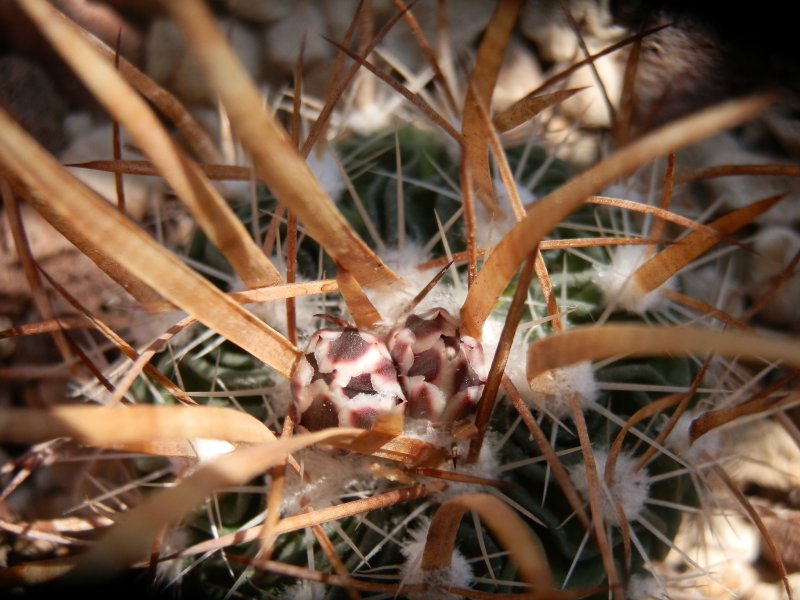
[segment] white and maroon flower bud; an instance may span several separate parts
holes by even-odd
[[[460,336],[459,321],[444,308],[434,308],[420,315],[409,315],[404,325],[391,331],[387,339],[387,346],[398,371],[398,380],[408,402],[406,413],[411,418],[424,418],[434,422],[451,422],[467,416],[474,408],[482,393],[487,374],[487,368],[481,344],[470,336]]]
[[[339,426],[368,429],[379,415],[404,411],[405,399],[398,382],[397,373],[386,345],[375,335],[350,327],[319,330],[312,336],[292,378],[292,387],[294,402],[302,427],[310,431]]]

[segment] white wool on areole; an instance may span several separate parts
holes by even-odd
[[[570,414],[570,399],[577,399],[578,403],[584,411],[588,409],[597,396],[598,392],[598,387],[591,361],[582,361],[574,364],[549,370],[539,375],[529,384],[530,393],[525,396],[530,399],[529,404],[548,413],[552,416],[560,419]]]
[[[459,442],[455,450],[461,459],[457,465],[456,471],[460,474],[476,477],[487,480],[494,481],[500,480],[501,476],[500,449],[500,436],[490,430],[484,439],[478,458],[474,463],[466,463],[463,459],[467,454],[470,445],[469,441]],[[449,482],[447,487],[436,495],[437,500],[441,502],[468,494],[486,492],[486,485],[477,483]]]
[[[642,315],[650,311],[659,310],[664,304],[664,297],[659,293],[659,289],[650,291],[643,289],[633,276],[637,269],[647,261],[652,255],[652,248],[648,246],[641,246],[629,245],[616,247],[612,252],[611,262],[607,265],[597,267],[597,284],[607,305],[611,304],[632,313]],[[674,288],[674,278],[673,277],[660,287]]]
[[[483,202],[476,202],[474,207],[475,213],[475,226],[476,242],[479,248],[489,250],[493,249],[517,222],[512,211],[510,196],[499,176],[494,177],[494,187],[498,204],[498,210],[491,213]],[[538,197],[529,189],[519,182],[515,182],[515,187],[521,203],[525,206],[534,202]]]
[[[406,241],[404,247],[387,249],[381,256],[384,262],[398,274],[402,281],[388,289],[366,289],[365,292],[383,319],[386,326],[393,327],[415,297],[440,272],[440,266],[421,270],[416,266],[425,262],[429,257],[422,252],[422,247],[414,242]],[[449,284],[450,273],[446,273],[444,277],[425,297],[415,309],[417,313],[436,307],[440,307],[457,316],[466,298],[466,286]]]
[[[325,146],[323,150],[319,153],[316,148],[310,152],[306,160],[307,165],[324,191],[332,200],[337,201],[342,195],[346,187],[343,176],[333,149],[329,146]]]
[[[351,412],[355,412],[361,409],[368,409],[376,411],[380,414],[389,414],[398,410],[398,395],[394,390],[390,393],[360,393],[350,398],[347,406],[347,410],[340,410],[339,417],[341,423],[347,423],[346,418]]]
[[[291,470],[287,471],[286,485],[283,497],[281,515],[288,516],[298,514],[306,507],[319,509],[340,503],[343,494],[355,490],[374,489],[377,482],[371,467],[372,457],[349,453],[345,461],[343,451],[332,451],[322,448],[307,448],[293,455],[301,466],[302,476],[298,476]]]
[[[639,600],[656,600],[666,598],[666,591],[663,585],[658,582],[653,576],[649,575],[635,575],[630,578],[627,588],[627,597]]]
[[[293,584],[283,589],[277,596],[278,600],[324,600],[329,590],[328,586],[322,583],[306,580],[300,580]]]
[[[436,424],[427,419],[407,419],[405,424],[404,435],[406,437],[420,440],[434,447],[445,448],[450,446],[453,442],[453,438],[449,429]]]
[[[318,295],[303,295],[295,297],[295,313],[298,326],[298,334],[301,344],[314,332],[305,325],[315,322],[315,315],[328,312],[323,298]],[[256,302],[244,305],[243,307],[281,334],[287,335],[287,322],[286,303],[283,299],[264,302]],[[236,276],[230,284],[231,291],[247,291],[248,287]],[[281,277],[285,279],[285,266],[274,254],[270,259],[272,263],[280,271]],[[298,284],[315,282],[298,274],[295,279]]]
[[[619,518],[614,504],[618,502],[628,522],[635,520],[643,510],[648,497],[650,485],[649,476],[646,468],[636,469],[638,458],[625,452],[620,452],[617,458],[613,480],[607,488],[604,481],[606,467],[608,459],[608,451],[603,449],[593,449],[594,457],[598,478],[604,489],[602,494],[601,507],[603,520],[619,526]],[[581,462],[568,468],[569,477],[581,497],[588,502],[589,494],[589,485],[587,477],[585,464]]]
[[[526,377],[527,350],[528,342],[524,338],[524,334],[518,330],[515,334],[509,353],[504,372],[528,404],[531,400]],[[490,368],[500,340],[506,317],[505,313],[493,312],[485,321],[482,332],[482,342],[486,364]]]
[[[718,457],[722,448],[719,429],[710,431],[693,442],[690,435],[691,423],[698,415],[691,413],[685,413],[678,420],[666,440],[667,447],[676,454],[684,459],[691,465],[701,464],[712,458]]]
[[[450,588],[468,588],[472,585],[474,576],[471,567],[463,555],[458,549],[454,548],[449,568],[426,571],[422,570],[422,559],[431,522],[426,518],[421,520],[419,526],[409,531],[410,538],[401,543],[400,549],[406,560],[402,566],[401,573],[401,584],[405,585],[424,584],[430,588],[426,591],[406,594],[410,600],[453,600],[461,597],[441,590],[446,590]]]

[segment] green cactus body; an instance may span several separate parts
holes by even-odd
[[[498,486],[471,486],[499,494],[518,509],[540,540],[556,583],[572,590],[602,586],[607,576],[597,547],[576,517],[535,442],[509,402],[501,398],[492,417],[488,446],[499,469],[493,476]],[[158,367],[188,389],[220,393],[202,401],[219,405],[233,402],[278,430],[286,399],[272,406],[279,394],[273,375],[253,358],[226,342],[208,351],[192,350],[176,361],[165,355]],[[594,450],[607,451],[625,420],[660,396],[656,389],[688,389],[698,368],[689,358],[622,360],[601,368],[593,375],[601,391],[588,401],[585,417]],[[401,550],[412,528],[436,509],[442,497],[435,495],[322,526],[351,575],[367,581],[400,583],[405,558]],[[433,134],[406,126],[397,131],[404,184],[406,242],[422,247],[438,230],[460,207],[459,193],[451,188],[459,170]],[[684,466],[658,451],[641,472],[644,479],[654,478],[640,511],[628,522],[634,540],[630,565],[625,564],[623,539],[618,524],[606,523],[618,571],[631,576],[664,556],[681,520],[681,512],[672,506],[694,503],[696,496],[686,475],[669,476]],[[397,246],[398,230],[394,136],[390,134],[369,140],[354,138],[335,146],[348,168],[357,193],[386,247]],[[298,461],[308,460],[311,477],[324,479],[330,475],[319,464],[336,464],[335,469],[352,472],[337,497],[317,498],[314,485],[305,494],[295,474],[292,500],[284,501],[284,510],[314,509],[345,497],[372,496],[398,486],[391,477],[373,476],[369,466],[381,465],[377,472],[392,474],[407,483],[426,479],[387,462],[352,454],[315,449],[297,454]],[[554,284],[556,297],[567,299],[567,326],[595,321],[604,310],[602,295],[596,284],[596,269],[585,257],[600,263],[609,260],[604,248],[590,247],[576,253],[561,250],[545,252],[545,260]],[[233,584],[243,597],[281,598],[291,594],[293,579],[250,569],[213,555],[192,568],[183,579],[189,591],[209,597],[225,597]],[[473,571],[473,589],[496,593],[515,593],[515,568],[489,533],[475,528],[476,521],[466,518],[459,528],[458,547]],[[538,172],[538,184],[531,194],[543,194],[567,180],[571,171],[560,161],[546,165],[547,155],[540,147],[509,149],[509,162],[521,181],[528,181]],[[230,533],[258,518],[263,508],[264,483],[258,479],[249,492],[220,494],[215,505],[221,527]],[[271,557],[277,561],[330,572],[334,568],[306,530],[280,535]],[[536,408],[531,409],[569,473],[583,461],[571,417],[561,414],[555,419]],[[583,237],[599,225],[613,231],[606,212],[587,207],[573,215],[552,236]],[[305,236],[298,250],[299,274],[309,279],[336,272],[327,258],[320,262],[320,248]],[[189,257],[221,269],[224,263],[199,232],[188,248]],[[340,197],[338,207],[364,239],[371,239],[366,225],[348,198]],[[629,432],[622,453],[633,461],[650,446]],[[205,514],[188,526],[195,543],[207,538],[211,523]],[[658,415],[636,427],[652,441],[667,419]],[[263,191],[259,206],[263,234],[276,203]],[[457,227],[446,233],[450,248],[464,248],[463,231]],[[544,300],[538,285],[530,286],[534,307],[544,316]],[[346,309],[334,302],[318,310],[347,319]],[[259,545],[252,543],[234,547],[232,553],[252,557]],[[317,321],[299,324],[301,341],[321,324]],[[502,319],[515,282],[498,304],[496,318]],[[527,339],[547,335],[552,327],[548,323],[529,332]],[[439,468],[464,471],[463,455]],[[346,591],[333,587],[325,597],[347,597]],[[431,257],[444,254],[441,242],[432,247]],[[613,319],[634,320],[629,314],[614,313]],[[249,209],[242,209],[242,220],[249,220]],[[439,286],[453,286],[447,277]]]

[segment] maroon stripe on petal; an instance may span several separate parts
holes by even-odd
[[[386,359],[381,361],[374,371],[374,374],[386,380],[397,380],[397,371],[394,364],[390,360]]]
[[[327,428],[339,426],[339,420],[337,407],[335,401],[328,397],[323,396],[316,399],[303,414],[301,418],[300,424],[310,431],[316,431]]]
[[[415,315],[411,315],[406,322],[406,326],[414,335],[418,343],[429,345],[433,340],[442,336],[443,332],[441,328],[435,321],[423,319]]]
[[[372,344],[364,338],[364,334],[353,328],[348,328],[343,330],[338,338],[331,342],[329,354],[331,358],[336,362],[350,362],[357,361],[369,352]]]
[[[423,418],[431,420],[439,416],[434,414],[434,400],[427,385],[422,384],[414,393],[409,395],[406,413],[413,418]]]
[[[426,381],[435,381],[439,375],[444,359],[440,348],[434,347],[419,354],[415,355],[414,362],[408,372],[409,377],[420,375],[424,377]]]
[[[476,385],[482,385],[484,382],[475,372],[465,359],[462,359],[453,365],[452,377],[453,391],[457,392]]]
[[[313,369],[314,373],[311,379],[311,383],[320,379],[324,380],[329,385],[334,379],[335,373],[324,373],[320,372],[318,364],[315,356],[312,352],[304,356]]]
[[[482,392],[482,386],[477,389],[464,390],[455,394],[449,401],[442,417],[442,421],[450,422],[460,420],[465,417],[474,410],[477,400],[480,396],[480,392]],[[475,392],[478,391],[477,398]]]
[[[364,373],[360,375],[352,377],[348,383],[343,389],[348,398],[352,398],[361,393],[374,394],[375,391],[372,385],[371,374],[369,373]]]
[[[365,429],[370,429],[378,414],[377,410],[370,408],[362,408],[350,411],[350,426]]]
[[[413,333],[406,328],[392,330],[387,340],[387,345],[392,359],[397,366],[398,372],[407,372],[412,365],[414,358],[412,349],[416,339]]]
[[[450,351],[451,355],[454,355],[461,351],[461,347],[460,340],[454,336],[442,336],[442,341],[445,347]]]
[[[315,372],[319,370],[318,365],[316,358],[316,357],[313,352],[305,354],[306,361],[307,360],[314,370]]]

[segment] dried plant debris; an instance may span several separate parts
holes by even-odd
[[[797,416],[799,242],[792,194],[799,173],[788,102],[767,91],[735,98],[715,87],[713,104],[686,95],[699,80],[676,80],[674,99],[644,94],[657,44],[684,50],[687,28],[620,24],[602,3],[502,0],[494,5],[460,1],[297,3],[173,0],[156,5],[112,2],[145,58],[121,43],[125,58],[81,29],[101,27],[45,0],[18,0],[15,5],[91,92],[103,113],[75,109],[62,130],[62,101],[26,85],[0,111],[0,183],[3,201],[0,363],[0,584],[5,590],[44,594],[114,585],[197,598],[785,598],[797,593],[800,420]],[[11,56],[0,60],[0,76],[28,81],[48,75]]]

